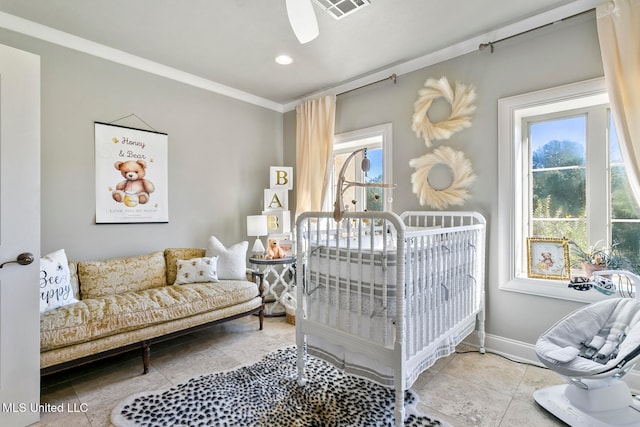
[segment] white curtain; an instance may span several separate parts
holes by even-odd
[[[309,101],[300,104],[296,109],[296,116],[297,120],[296,133],[296,217],[304,211],[318,211],[322,210],[324,198],[329,181],[329,168],[333,147],[333,141],[335,126],[335,110],[336,100],[335,96],[327,96]]]
[[[636,199],[640,204],[640,0],[611,0],[596,7],[597,19],[597,28],[604,68],[604,72],[615,126],[619,141],[630,185]]]

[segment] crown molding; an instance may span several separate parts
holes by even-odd
[[[189,73],[98,43],[28,20],[0,11],[0,27],[9,30],[65,47],[110,61],[186,84],[232,98],[283,113],[281,104]]]

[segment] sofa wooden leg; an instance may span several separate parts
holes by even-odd
[[[146,342],[142,342],[142,347],[143,369],[143,374],[147,374],[149,372],[150,350],[150,345]]]
[[[264,299],[264,273],[261,273],[254,270],[253,275],[254,279],[258,285],[259,296],[261,297],[262,301],[262,305],[260,310],[258,314],[259,318],[259,330],[263,330],[264,314],[265,308]]]
[[[259,330],[263,330],[264,314],[264,304],[262,308],[259,312]]]

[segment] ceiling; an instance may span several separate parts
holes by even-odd
[[[320,35],[309,43],[299,44],[289,25],[284,0],[0,0],[0,26],[108,58],[123,55],[121,62],[131,65],[143,59],[141,68],[160,68],[159,74],[175,75],[178,80],[192,80],[202,87],[281,110],[289,103],[329,89],[365,81],[376,73],[418,62],[449,48],[471,43],[477,48],[479,37],[506,36],[548,23],[594,7],[595,0],[372,0],[370,5],[339,20],[335,19],[314,2]],[[282,53],[290,55],[294,62],[286,66],[276,64],[273,58]],[[100,53],[104,45],[114,49]]]

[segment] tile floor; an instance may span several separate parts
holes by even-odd
[[[141,360],[138,352],[129,353],[83,367],[44,377],[41,384],[41,401],[73,410],[59,413],[48,412],[41,414],[41,421],[32,426],[110,426],[110,412],[115,403],[133,393],[169,387],[198,375],[253,363],[272,350],[295,344],[295,327],[286,323],[284,318],[266,318],[264,331],[257,330],[257,319],[252,316],[213,327],[206,330],[152,346],[150,373],[141,376]],[[541,368],[515,363],[493,354],[482,355],[462,346],[459,353],[439,360],[435,365],[420,376],[412,388],[420,395],[419,410],[448,422],[454,427],[479,426],[564,426],[536,405],[532,395],[533,390],[561,382],[551,371]]]

